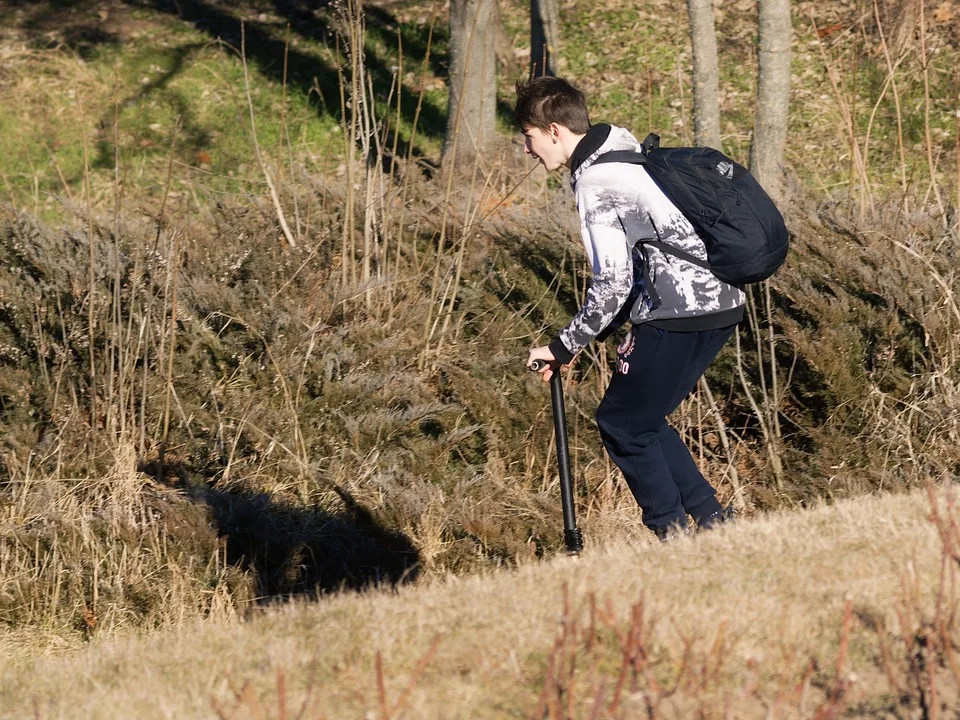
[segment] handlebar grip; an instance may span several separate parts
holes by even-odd
[[[549,364],[547,361],[539,359],[535,359],[528,365],[529,370],[536,372],[540,372],[549,366]]]

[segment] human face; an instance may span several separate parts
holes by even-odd
[[[524,146],[525,153],[539,160],[548,171],[556,170],[567,163],[557,125],[552,123],[546,131],[533,127],[523,129],[523,134],[525,139]]]

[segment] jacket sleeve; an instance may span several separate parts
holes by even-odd
[[[622,208],[632,207],[636,201],[625,198],[622,192],[616,188],[604,188],[589,184],[582,179],[576,190],[578,211],[580,215],[582,240],[593,269],[593,280],[580,310],[549,345],[554,356],[563,363],[567,363],[606,328],[610,325],[630,295],[634,277],[631,253],[619,214]]]

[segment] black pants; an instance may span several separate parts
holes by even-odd
[[[642,510],[644,524],[655,531],[663,532],[673,525],[686,525],[686,516],[689,512],[698,523],[721,510],[714,488],[704,479],[685,444],[665,419],[695,387],[700,377],[732,334],[735,326],[714,330],[679,332],[661,330],[644,324],[634,327],[618,349],[617,370],[599,406],[596,416],[603,442],[611,458],[621,470],[629,487]]]

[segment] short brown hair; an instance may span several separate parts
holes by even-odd
[[[565,79],[549,76],[543,76],[516,84],[517,100],[515,108],[515,121],[521,130],[533,127],[546,131],[552,122],[565,127],[575,134],[586,134],[590,127],[589,117],[584,95]]]

